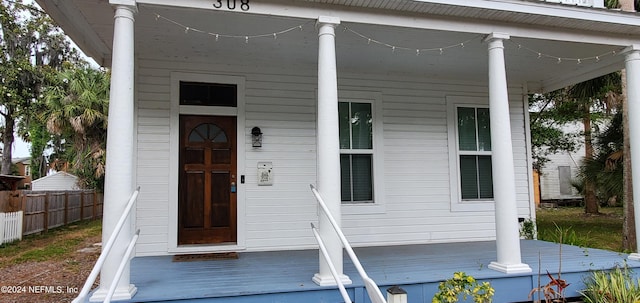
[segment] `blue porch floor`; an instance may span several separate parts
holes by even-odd
[[[335,287],[319,287],[310,280],[318,268],[318,250],[302,250],[298,251],[240,253],[239,259],[180,262],[173,262],[171,256],[133,258],[131,265],[131,281],[139,290],[131,302],[161,302],[165,301],[198,302],[342,302],[340,295]],[[559,248],[557,244],[532,240],[523,240],[521,244],[523,261],[532,267],[533,273],[507,275],[488,269],[487,265],[496,258],[495,241],[481,242],[357,248],[356,252],[369,276],[375,280],[385,294],[388,287],[398,285],[407,290],[409,302],[430,302],[439,282],[448,278],[456,271],[463,271],[481,280],[490,281],[496,290],[494,303],[527,301],[529,292],[538,285],[538,267],[543,272],[542,284],[547,284],[546,271],[557,275],[559,263]],[[562,245],[562,278],[571,284],[566,291],[567,297],[578,296],[578,292],[583,286],[582,280],[591,270],[606,269],[626,264],[637,271],[640,266],[640,261],[626,261],[627,255],[608,251]],[[362,282],[350,261],[345,255],[344,272],[354,281],[347,287],[353,302],[369,302],[366,297]]]

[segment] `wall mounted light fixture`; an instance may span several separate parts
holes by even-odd
[[[258,127],[253,127],[251,132],[252,138],[252,147],[262,147],[262,133],[260,128]]]

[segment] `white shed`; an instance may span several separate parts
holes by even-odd
[[[75,190],[79,189],[78,184],[77,186],[78,177],[74,175],[61,171],[50,175],[40,178],[36,180],[32,181],[32,190],[36,191],[43,190]]]

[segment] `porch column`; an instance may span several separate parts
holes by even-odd
[[[135,0],[110,0],[111,4],[115,6],[115,18],[111,76],[110,101],[109,105],[106,162],[103,214],[103,230],[102,239],[105,244],[112,233],[134,189],[133,171],[134,91],[134,16],[137,11]],[[89,300],[91,301],[103,301],[111,285],[132,235],[132,223],[125,223],[119,237],[101,270],[100,287]],[[136,292],[136,287],[130,283],[130,274],[128,264],[113,296],[113,300],[122,300],[131,299]]]
[[[489,61],[489,102],[492,156],[492,172],[495,207],[497,261],[491,262],[489,268],[506,273],[520,273],[531,272],[531,268],[521,262],[521,257],[518,220],[517,213],[515,179],[511,133],[508,95],[504,56],[503,40],[511,38],[507,34],[499,33],[492,33],[484,41],[488,43]]]
[[[317,22],[317,26],[319,33],[318,76],[317,129],[317,189],[323,198],[336,221],[340,224],[341,220],[340,169],[339,128],[336,59],[335,48],[335,28],[340,22],[339,18],[320,16]],[[351,284],[350,279],[343,274],[343,247],[325,214],[320,209],[319,214],[319,233],[324,241],[331,259],[344,284]],[[313,281],[319,285],[336,285],[327,262],[320,252],[319,261],[319,273],[314,274]]]
[[[628,47],[625,51],[625,63],[627,87],[627,98],[629,122],[629,129],[632,175],[632,182],[634,201],[634,205],[635,225],[636,233],[640,235],[640,176],[640,147],[640,56],[640,45],[635,45]],[[640,261],[640,241],[638,241],[636,252],[630,254],[628,258],[632,260]]]

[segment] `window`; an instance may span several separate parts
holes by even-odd
[[[31,172],[30,165],[25,165],[25,176],[30,176],[31,174]]]
[[[374,147],[374,139],[373,132],[374,128],[373,103],[362,100],[355,102],[339,102],[339,126],[341,181],[341,199],[343,204],[368,203],[374,203]]]
[[[457,153],[459,158],[458,164],[459,168],[460,188],[461,200],[465,201],[472,200],[489,200],[493,199],[493,189],[491,159],[491,139],[490,128],[489,109],[480,107],[470,107],[456,106]]]
[[[198,82],[188,82],[180,81],[180,92],[179,90],[180,105],[218,106],[231,107],[237,107],[237,85],[231,84],[204,83]]]
[[[486,97],[458,96],[447,96],[447,138],[449,154],[449,180],[450,184],[451,206],[451,211],[492,211],[495,207],[494,202],[492,167],[492,151],[489,110]]]
[[[561,195],[573,195],[571,181],[572,177],[571,172],[571,167],[569,166],[558,166],[559,186],[559,191]]]

